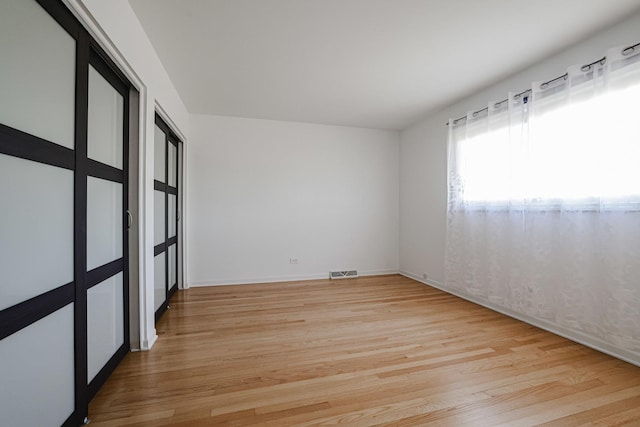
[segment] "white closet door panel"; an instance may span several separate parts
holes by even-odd
[[[169,143],[168,150],[168,184],[173,187],[176,187],[177,169],[177,148],[173,144]]]
[[[2,194],[2,205],[0,209],[0,272],[2,272],[2,283],[0,287],[0,310],[41,294],[73,281],[74,276],[73,267],[74,234],[73,229],[74,173],[68,170],[31,161],[0,154],[0,194]]]
[[[74,148],[75,81],[75,40],[49,16],[47,12],[33,0],[1,0],[0,5],[0,92],[2,101],[0,103],[0,123],[39,137],[69,148]]]
[[[74,367],[73,304],[70,304],[0,341],[0,376],[2,384],[0,388],[0,423],[4,426],[48,426],[61,425],[74,411]]]
[[[168,224],[169,238],[176,236],[176,217],[177,219],[176,203],[177,197],[172,194],[168,194]]]
[[[169,276],[169,281],[168,286],[171,287],[176,284],[176,280],[177,276],[176,271],[177,250],[176,249],[178,245],[174,244],[169,247],[168,252],[169,266],[168,264]]]
[[[155,128],[154,139],[155,143],[154,148],[154,179],[162,182],[166,182],[165,177],[166,173],[165,168],[165,161],[166,135],[156,124]]]
[[[89,383],[124,342],[123,282],[123,272],[118,274],[91,288],[87,292],[87,336],[88,364],[87,369]]]
[[[164,242],[166,238],[165,221],[165,193],[158,191],[154,191],[154,246]]]
[[[89,65],[89,93],[88,116],[88,157],[119,169],[123,169],[123,129],[124,107],[124,98],[93,67]]]
[[[158,309],[166,299],[166,283],[165,260],[166,254],[162,253],[154,257],[154,300],[155,310],[159,310]]]
[[[122,257],[123,241],[123,229],[122,184],[89,176],[87,182],[87,269],[90,270]]]

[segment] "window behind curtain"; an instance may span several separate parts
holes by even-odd
[[[450,201],[459,206],[473,207],[536,206],[542,207],[559,206],[582,209],[604,204],[610,207],[640,207],[640,68],[637,62],[621,70],[605,72],[604,67],[587,75],[577,73],[573,80],[571,75],[549,91],[535,90],[518,103],[509,101],[501,105],[493,104],[479,117],[470,116],[462,125],[452,126],[450,133]]]

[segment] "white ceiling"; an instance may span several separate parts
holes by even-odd
[[[189,111],[199,113],[387,129],[402,129],[430,113],[524,68],[627,16],[640,7],[639,0],[129,0]]]

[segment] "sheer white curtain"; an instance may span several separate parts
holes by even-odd
[[[445,287],[576,332],[619,349],[640,362],[640,48],[630,49],[611,49],[604,60],[589,66],[569,68],[565,77],[548,83],[534,82],[530,90],[520,94],[510,93],[507,100],[500,103],[491,102],[486,109],[449,123],[449,188]]]

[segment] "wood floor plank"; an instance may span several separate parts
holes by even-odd
[[[159,339],[151,352],[129,353],[90,404],[92,426],[305,426],[342,424],[350,426],[493,425],[540,425],[559,426],[640,424],[640,368],[396,274],[339,281],[326,280],[200,288],[175,293],[170,308],[157,325]]]

